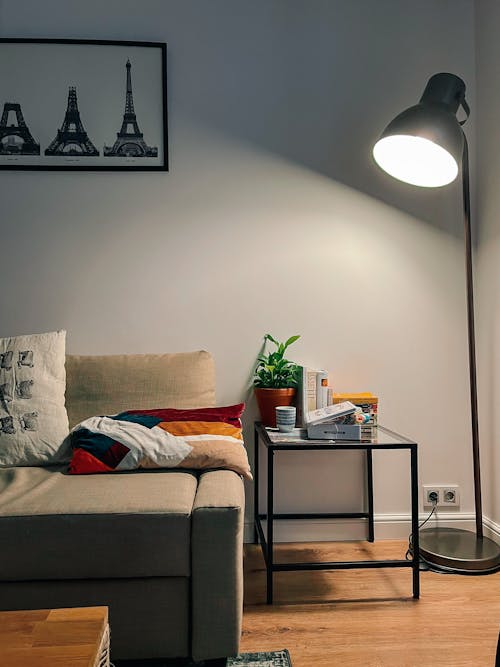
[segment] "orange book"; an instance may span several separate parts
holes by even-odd
[[[378,397],[373,395],[371,392],[363,392],[359,393],[333,393],[332,396],[334,404],[345,401],[349,401],[356,405],[371,404],[378,404]]]

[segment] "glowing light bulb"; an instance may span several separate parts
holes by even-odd
[[[373,148],[373,155],[376,162],[382,169],[395,178],[410,184],[423,187],[441,187],[456,179],[458,172],[458,166],[456,161],[450,153],[437,144],[425,138],[408,135],[391,135],[380,139]]]

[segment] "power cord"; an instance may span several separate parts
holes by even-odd
[[[419,531],[431,518],[435,514],[437,510],[437,499],[432,499],[433,506],[431,511],[425,520],[417,527]],[[413,556],[412,557],[413,545],[413,533],[410,533],[408,543],[408,547],[405,556],[405,560],[411,560]],[[420,560],[420,569],[428,569],[422,567],[424,561]]]

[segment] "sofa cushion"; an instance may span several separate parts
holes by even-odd
[[[71,427],[91,416],[115,414],[131,408],[144,409],[155,408],[159,405],[171,408],[193,408],[215,406],[215,368],[213,358],[206,350],[186,353],[90,356],[68,355],[66,359],[66,406]]]
[[[68,419],[65,407],[65,331],[0,338],[0,467],[46,465],[60,463],[68,459],[69,450],[63,447],[63,442],[68,433]]]
[[[61,579],[160,576],[190,576],[191,513],[197,489],[197,477],[189,472],[158,470],[85,476],[69,476],[60,468],[53,467],[43,468],[26,467],[0,469],[0,533],[3,539],[0,554],[0,580]]]

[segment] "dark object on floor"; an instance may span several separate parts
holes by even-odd
[[[500,547],[496,542],[485,536],[478,537],[475,533],[462,529],[437,526],[420,531],[420,557],[429,565],[429,569],[436,571],[442,571],[457,574],[475,575],[490,574],[500,569]]]
[[[228,658],[227,667],[292,667],[290,656],[287,649],[282,650],[270,652],[248,653],[242,654],[236,658]],[[117,661],[114,662],[115,667],[212,667],[214,661],[201,662],[195,663],[187,661],[182,660],[169,660]]]

